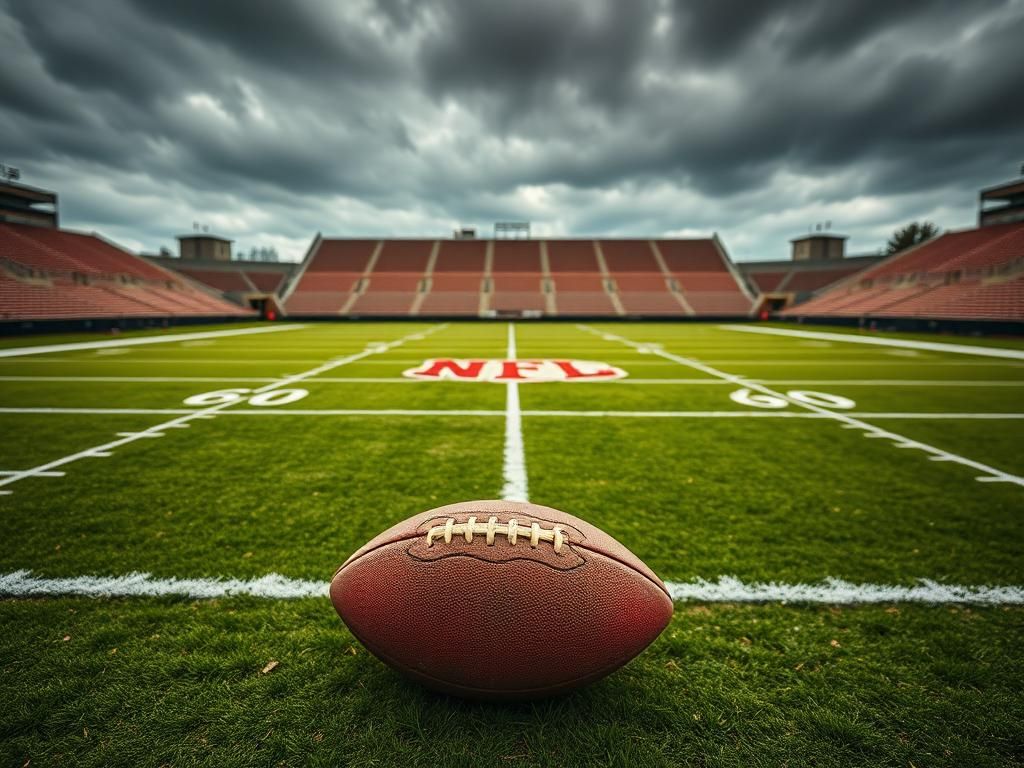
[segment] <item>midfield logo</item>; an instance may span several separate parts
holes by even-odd
[[[485,382],[572,382],[609,380],[623,378],[629,375],[623,370],[602,362],[564,359],[533,359],[521,360],[491,359],[430,359],[419,366],[402,372],[404,376],[420,380],[443,380]]]

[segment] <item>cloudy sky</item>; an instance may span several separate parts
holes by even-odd
[[[333,235],[445,235],[461,224],[489,233],[495,220],[530,220],[535,233],[554,235],[706,235],[717,231],[736,260],[787,258],[789,239],[826,220],[850,238],[850,252],[875,252],[895,227],[922,217],[950,229],[973,224],[978,188],[1015,177],[1024,157],[1024,0],[757,0],[319,0],[0,0],[0,161],[22,168],[23,182],[59,191],[64,226],[99,231],[133,248],[156,250],[199,221],[242,246],[273,245],[286,257],[300,259],[315,232]]]

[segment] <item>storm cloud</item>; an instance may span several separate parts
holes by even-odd
[[[22,168],[24,182],[59,191],[64,226],[99,231],[132,247],[155,251],[198,221],[247,248],[271,244],[288,257],[299,259],[314,234],[444,236],[463,224],[488,232],[494,220],[529,219],[536,233],[555,235],[706,235],[717,231],[735,259],[786,258],[789,239],[824,221],[851,237],[850,252],[875,252],[894,228],[914,219],[929,218],[945,229],[972,225],[978,188],[1013,177],[1024,157],[1024,0],[912,0],[892,1],[587,0],[315,2],[164,0],[0,0],[0,161]]]

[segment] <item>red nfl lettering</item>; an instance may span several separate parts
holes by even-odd
[[[524,380],[528,378],[524,373],[539,371],[541,361],[529,361],[507,360],[502,362],[502,370],[499,378],[504,381],[511,381]]]
[[[416,378],[438,378],[475,379],[479,377],[483,367],[487,361],[483,360],[468,360],[441,359],[426,361],[423,369],[416,372]]]
[[[567,379],[572,379],[584,377],[591,378],[616,378],[620,376],[618,370],[609,366],[598,370],[587,373],[580,370],[572,360],[553,360],[552,363],[560,368],[564,372]]]
[[[602,362],[566,359],[462,359],[441,358],[424,361],[420,366],[404,371],[403,376],[423,381],[507,382],[519,382],[523,383],[601,381],[622,378],[628,375],[624,370]]]

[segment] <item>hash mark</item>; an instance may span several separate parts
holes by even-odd
[[[61,477],[66,474],[64,472],[52,471],[42,471],[38,472],[32,472],[30,476],[45,477]],[[0,471],[0,476],[7,476],[24,475],[24,472],[16,471]]]

